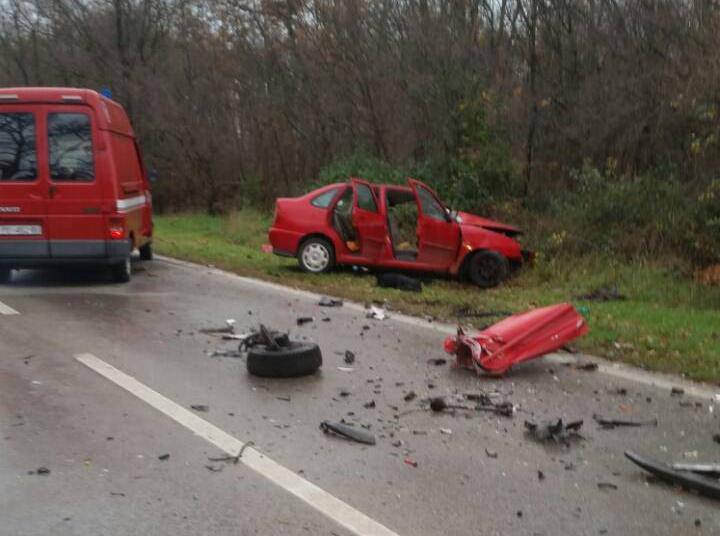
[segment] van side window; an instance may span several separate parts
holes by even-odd
[[[50,176],[53,181],[71,181],[86,182],[94,180],[94,163],[92,143],[92,129],[89,115],[82,113],[49,113],[48,118],[48,133],[50,164]]]
[[[0,182],[19,181],[34,181],[37,177],[36,127],[34,113],[0,113]]]

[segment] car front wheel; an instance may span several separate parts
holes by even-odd
[[[477,285],[482,288],[489,288],[497,286],[507,278],[509,271],[509,264],[507,258],[495,251],[478,251],[470,260],[468,268],[470,279]]]
[[[303,271],[313,273],[321,273],[326,272],[333,268],[335,260],[333,246],[329,241],[323,238],[315,237],[307,240],[302,244],[297,256],[300,267]]]

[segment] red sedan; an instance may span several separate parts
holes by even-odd
[[[467,213],[450,211],[429,187],[416,180],[408,179],[408,185],[375,185],[361,179],[353,179],[348,183],[330,184],[298,198],[277,198],[274,221],[269,232],[269,238],[275,254],[297,258],[302,269],[314,273],[326,272],[336,265],[354,265],[404,271],[414,270],[446,274],[469,279],[484,288],[496,286],[507,278],[512,268],[520,266],[528,255],[515,238],[522,233],[517,228]]]

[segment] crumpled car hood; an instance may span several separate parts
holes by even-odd
[[[522,234],[522,230],[516,227],[489,219],[465,212],[458,212],[458,215],[461,219],[461,224],[480,227],[496,232],[502,233],[511,236]]]

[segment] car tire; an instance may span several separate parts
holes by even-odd
[[[130,281],[132,272],[131,265],[130,256],[128,256],[119,264],[112,266],[112,272],[113,280],[118,283],[126,283]]]
[[[2,284],[9,283],[11,279],[11,269],[7,268],[0,268],[0,284]]]
[[[139,253],[141,261],[153,261],[153,254],[152,243],[147,243],[139,248]]]
[[[497,286],[507,278],[509,271],[509,263],[506,257],[499,253],[494,251],[479,251],[471,257],[468,267],[468,273],[473,283],[482,288],[491,288]]]
[[[334,249],[331,243],[326,239],[318,237],[312,237],[303,242],[298,252],[297,257],[300,267],[304,271],[310,273],[322,273],[330,271],[334,267],[335,261]]]
[[[317,344],[309,343],[290,342],[289,346],[273,349],[266,346],[257,346],[250,349],[247,356],[247,369],[250,374],[261,377],[284,378],[305,376],[313,374],[322,366],[322,357],[320,349]]]

